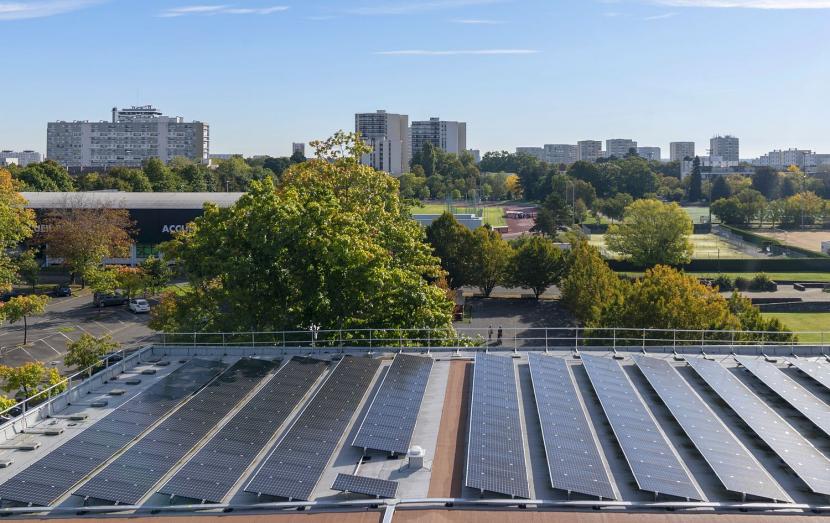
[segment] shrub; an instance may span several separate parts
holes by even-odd
[[[775,282],[771,280],[767,274],[763,273],[759,273],[750,281],[749,286],[749,290],[757,292],[772,292],[777,290],[777,286]]]
[[[746,278],[740,276],[735,278],[733,285],[733,288],[740,291],[745,291],[749,289],[750,285],[750,281]]]
[[[734,285],[732,280],[728,275],[720,275],[712,282],[713,286],[717,287],[721,292],[726,291],[730,291],[734,289]]]

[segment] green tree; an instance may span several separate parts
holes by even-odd
[[[158,257],[152,256],[144,260],[140,266],[141,270],[146,274],[146,290],[149,290],[151,294],[155,294],[172,280],[173,276],[173,271],[165,261]]]
[[[43,313],[49,300],[49,296],[33,295],[17,296],[10,299],[0,310],[0,314],[2,314],[9,323],[13,324],[23,319],[24,329],[24,337],[23,344],[26,345],[28,341],[28,318],[34,315],[38,315]]]
[[[715,202],[722,199],[728,198],[732,195],[732,191],[727,180],[725,176],[717,176],[712,184],[711,193],[711,202]]]
[[[468,258],[470,263],[470,275],[469,282],[479,288],[485,297],[489,297],[495,287],[507,281],[513,253],[511,246],[502,238],[501,234],[487,227],[480,227],[473,232]]]
[[[40,280],[41,267],[36,257],[36,253],[32,250],[26,250],[18,255],[15,261],[15,263],[19,277],[31,287],[33,292],[35,291],[37,285]]]
[[[757,167],[752,175],[752,188],[760,193],[766,198],[771,200],[778,198],[780,187],[780,175],[775,169],[765,166]]]
[[[75,185],[72,178],[64,167],[56,162],[49,160],[41,163],[34,163],[22,168],[15,169],[14,177],[22,183],[27,191],[44,192],[67,192],[75,190]]]
[[[667,204],[656,200],[637,200],[626,208],[623,223],[610,225],[606,237],[606,243],[609,249],[629,257],[636,264],[643,267],[661,264],[676,265],[689,262],[694,249],[689,236],[693,233],[693,224],[687,213],[676,203]]]
[[[34,211],[25,208],[26,201],[19,193],[20,184],[12,178],[11,174],[8,170],[0,169],[0,292],[11,287],[16,275],[16,268],[8,254],[10,250],[14,249],[24,240],[32,236],[36,226]]]
[[[761,314],[760,309],[752,304],[751,300],[738,292],[734,292],[728,301],[729,310],[737,319],[743,332],[739,334],[737,341],[764,341],[785,342],[796,341],[797,337],[789,331],[783,323],[776,318],[766,318]]]
[[[561,249],[550,240],[539,236],[524,236],[514,243],[515,252],[511,269],[510,268],[512,283],[521,287],[532,289],[537,300],[550,286],[558,284],[564,272],[566,261]]]
[[[632,204],[634,200],[628,193],[618,193],[611,197],[597,201],[596,208],[604,215],[613,220],[619,220],[623,219],[626,207]]]
[[[0,377],[3,381],[2,387],[4,391],[13,393],[22,392],[24,397],[28,398],[36,392],[39,386],[48,376],[47,370],[41,362],[30,362],[17,367],[0,366]]]
[[[606,311],[620,301],[624,282],[610,268],[602,258],[598,250],[583,240],[575,240],[567,256],[565,274],[559,287],[562,295],[561,299],[566,308],[586,327],[598,327],[607,315]]]
[[[102,359],[106,354],[115,350],[120,346],[108,335],[100,337],[95,337],[85,332],[75,341],[69,343],[67,352],[64,358],[64,364],[68,367],[75,367],[77,371],[88,369],[88,376],[91,376],[93,370],[92,367]]]
[[[155,328],[164,330],[245,331],[305,329],[313,323],[329,329],[429,327],[451,331],[452,303],[435,283],[444,273],[424,239],[424,230],[413,221],[398,195],[398,182],[393,177],[360,164],[359,159],[368,149],[352,135],[338,134],[329,140],[312,144],[318,158],[288,168],[276,187],[272,178],[251,182],[249,192],[228,209],[209,204],[191,229],[180,234],[163,247],[165,259],[176,262],[191,285],[174,293],[167,293],[152,320]]]
[[[701,200],[703,195],[702,192],[702,180],[701,163],[700,158],[696,156],[693,162],[693,168],[690,177],[688,195],[688,200],[691,202],[697,202]]]
[[[432,247],[435,255],[440,259],[442,267],[446,273],[447,284],[452,289],[457,289],[467,284],[471,278],[471,260],[470,253],[473,234],[468,228],[458,222],[453,215],[445,211],[441,216],[426,228],[426,239]]]

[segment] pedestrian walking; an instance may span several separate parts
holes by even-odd
[[[493,331],[493,327],[491,323],[488,328],[488,341],[492,341]]]
[[[503,329],[501,325],[498,326],[497,335],[497,342],[500,346],[502,339],[503,333]]]

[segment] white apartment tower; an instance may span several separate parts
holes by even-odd
[[[41,153],[30,150],[18,151],[4,150],[0,152],[0,166],[5,166],[15,164],[21,167],[25,167],[32,163],[40,163],[42,159]]]
[[[577,143],[577,160],[580,161],[594,162],[602,157],[602,142],[594,140],[584,140]]]
[[[729,135],[721,136],[719,135],[714,137],[710,141],[710,156],[719,158],[726,162],[738,162],[740,159],[739,138]]]
[[[399,175],[409,171],[409,166],[411,151],[408,116],[406,115],[388,113],[382,110],[372,113],[359,113],[355,115],[355,130],[372,151],[362,157],[361,162],[375,169],[387,172],[394,175]]]
[[[661,161],[661,149],[658,147],[638,147],[637,150],[638,155],[643,158],[650,161]]]
[[[686,158],[695,158],[695,142],[670,142],[670,159],[672,162],[677,161],[682,161]]]
[[[623,158],[629,153],[631,149],[637,150],[638,145],[636,141],[628,139],[608,139],[606,142],[606,155],[609,157],[613,156],[617,158]]]
[[[135,106],[124,109],[112,108],[112,121],[90,122],[86,121],[66,122],[49,122],[47,128],[47,157],[71,169],[95,168],[106,169],[117,166],[140,167],[145,160],[156,157],[166,162],[175,157],[184,157],[197,162],[209,163],[209,125],[197,121],[185,122],[182,117],[167,117],[151,106]]]
[[[434,147],[449,153],[458,154],[467,150],[466,137],[466,122],[444,121],[434,117],[426,121],[413,121],[411,125],[411,145],[413,154],[420,152],[426,143],[431,143]]]

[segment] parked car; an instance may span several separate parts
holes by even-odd
[[[114,293],[104,293],[96,292],[93,297],[93,302],[95,306],[100,308],[110,306],[117,306],[127,304],[127,298],[122,294],[118,292]]]
[[[65,284],[60,284],[55,287],[53,293],[55,297],[68,297],[72,296],[72,289],[68,283],[63,283]]]
[[[136,314],[141,313],[148,313],[150,310],[150,306],[147,300],[143,299],[131,299],[128,306],[131,311]]]
[[[15,297],[22,296],[27,293],[19,289],[13,289],[5,292],[0,293],[0,302],[6,302]]]

